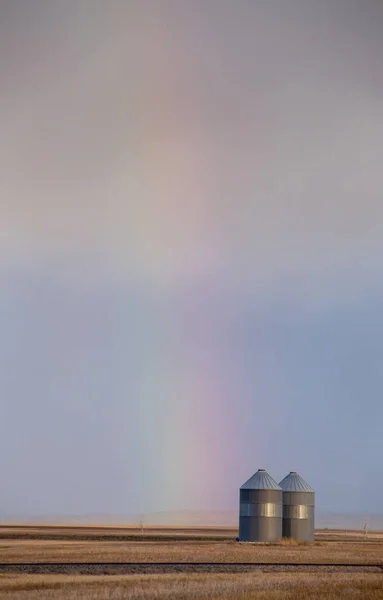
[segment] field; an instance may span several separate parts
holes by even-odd
[[[321,574],[320,576],[311,574],[277,574],[215,575],[188,575],[110,576],[92,577],[82,576],[72,577],[47,575],[43,576],[0,577],[0,598],[12,600],[75,600],[163,600],[167,599],[188,600],[219,600],[223,599],[238,600],[318,600],[322,599],[333,600],[346,600],[359,598],[366,600],[382,600],[382,575],[372,574],[362,576],[354,574]]]
[[[366,540],[355,532],[348,536],[340,532],[319,532],[314,545],[294,544],[239,544],[234,541],[236,532],[228,529],[190,528],[153,528],[144,532],[130,528],[90,527],[10,527],[0,526],[0,598],[11,600],[126,600],[176,598],[181,600],[258,599],[322,599],[363,598],[373,600],[383,598],[383,571],[373,565],[383,565],[383,540],[381,534],[375,534]],[[47,563],[56,563],[51,569]],[[88,563],[103,563],[94,566]]]

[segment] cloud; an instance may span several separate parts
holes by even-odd
[[[109,6],[84,3],[52,6],[45,14],[46,3],[38,3],[26,20],[23,10],[13,10],[7,22],[14,35],[5,37],[2,75],[9,82],[2,101],[1,134],[2,229],[0,242],[2,261],[43,261],[59,257],[105,265],[105,269],[140,274],[146,278],[178,280],[185,272],[195,277],[217,271],[232,263],[234,269],[253,270],[254,276],[298,270],[305,272],[331,264],[341,269],[351,254],[367,253],[372,261],[380,244],[382,177],[378,158],[382,152],[382,88],[379,77],[382,46],[373,16],[381,14],[371,1],[362,14],[355,3],[339,3],[333,12],[292,2],[290,12],[273,2],[268,8],[244,3],[239,10],[227,3],[192,10],[184,4],[158,7],[143,2],[141,9],[121,2]]]

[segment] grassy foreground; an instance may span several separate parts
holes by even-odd
[[[359,599],[370,600],[381,600],[383,591],[383,577],[378,574],[297,574],[275,573],[269,574],[256,573],[236,575],[187,575],[113,576],[104,577],[52,575],[41,576],[33,575],[14,576],[5,574],[0,576],[0,598],[6,600],[81,600],[222,600],[226,599],[237,600],[318,600],[322,599],[333,600]]]

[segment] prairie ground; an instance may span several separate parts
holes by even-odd
[[[218,600],[222,599],[243,600],[293,600],[297,599],[318,600],[322,599],[335,600],[351,599],[381,600],[383,596],[383,574],[370,572],[329,573],[325,572],[312,573],[302,572],[291,573],[271,572],[203,574],[192,573],[117,575],[32,574],[1,572],[0,577],[0,599],[17,600],[157,600],[173,599],[184,600]],[[76,539],[76,531],[82,531],[86,528],[71,528],[69,540],[67,528],[45,528],[45,539],[29,539],[24,529],[14,528],[11,538],[6,534],[11,530],[2,527],[0,531],[0,563],[63,562],[234,562],[304,563],[359,564],[383,563],[383,543],[362,540],[337,542],[318,541],[313,545],[276,544],[272,545],[252,544],[240,544],[223,538],[228,534],[224,529],[221,540],[212,539],[210,530],[206,532],[206,539],[169,539],[165,536],[162,540],[134,541],[126,537],[124,541],[110,537],[111,530],[105,527],[105,539],[100,528],[87,528],[91,537],[85,541]],[[44,528],[33,528],[39,533]],[[156,530],[156,537],[162,531]],[[50,535],[55,539],[46,539]]]
[[[136,525],[111,526],[107,525],[18,525],[0,524],[0,538],[13,539],[51,539],[82,540],[86,541],[93,540],[108,540],[123,541],[127,539],[140,539],[161,540],[165,538],[174,539],[186,539],[195,540],[199,539],[232,540],[238,536],[238,528],[232,527],[186,526],[150,526],[146,525],[142,528]],[[371,531],[367,533],[359,530],[321,529],[315,531],[316,541],[383,541],[383,531]]]
[[[0,540],[0,563],[29,562],[194,562],[227,562],[318,563],[383,563],[383,543],[355,542],[317,542],[313,545],[275,545],[241,544],[234,542],[190,542],[184,541],[140,542],[131,541],[123,542],[82,541],[34,540]]]
[[[51,575],[38,576],[34,575],[13,576],[0,575],[0,598],[6,600],[93,600],[163,600],[167,599],[188,600],[299,600],[347,600],[351,599],[382,600],[382,575],[368,574],[286,574],[274,573],[268,574],[256,573],[241,575],[183,575],[111,576],[107,577]]]

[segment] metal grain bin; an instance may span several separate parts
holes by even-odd
[[[289,538],[293,538],[297,540],[310,542],[314,542],[314,524],[315,494],[314,490],[293,470],[279,484],[283,492],[283,537]]]
[[[240,493],[239,542],[272,542],[280,540],[282,536],[282,491],[275,480],[263,469],[259,469],[248,481],[241,486]]]

